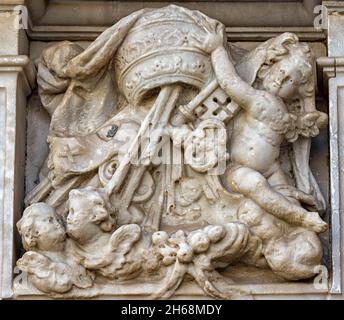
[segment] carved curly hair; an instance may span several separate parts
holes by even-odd
[[[293,62],[298,64],[302,77],[299,85],[297,89],[298,93],[295,98],[285,102],[289,111],[289,115],[288,126],[280,126],[284,131],[283,133],[289,142],[294,142],[300,134],[305,137],[313,137],[319,134],[319,129],[327,125],[327,115],[316,110],[315,105],[315,100],[311,110],[307,109],[305,105],[305,99],[315,95],[315,80],[313,70],[313,57],[309,45],[305,43],[300,43],[298,38],[295,34],[289,33],[285,33],[266,42],[261,48],[264,52],[265,58],[257,72],[255,83],[259,85],[267,75],[272,65],[284,59],[292,59]]]
[[[46,217],[54,217],[61,223],[58,218],[58,217],[55,213],[54,209],[48,205],[44,203],[36,203],[26,208],[21,219],[16,224],[19,233],[22,237],[23,246],[25,250],[33,250],[37,248],[37,240],[42,236],[39,231],[38,224]],[[61,240],[63,240],[61,234]]]
[[[266,75],[269,71],[272,65],[282,60],[282,59],[291,58],[295,62],[299,64],[302,77],[300,85],[298,89],[301,97],[310,96],[313,92],[314,86],[311,81],[313,74],[313,59],[310,48],[307,43],[300,43],[298,37],[292,33],[284,33],[281,35],[272,39],[266,43],[266,56],[264,62],[259,69],[257,75],[257,80],[261,80],[265,78]]]

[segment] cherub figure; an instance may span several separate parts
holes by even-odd
[[[23,245],[27,252],[17,262],[18,268],[27,273],[30,280],[37,288],[54,296],[68,292],[75,286],[79,288],[88,288],[92,286],[97,272],[109,278],[116,278],[127,279],[137,275],[141,270],[141,261],[135,261],[129,253],[141,236],[141,228],[134,224],[122,226],[116,230],[116,213],[112,208],[106,192],[101,189],[90,188],[75,190],[70,191],[69,203],[70,207],[67,219],[67,230],[56,213],[54,209],[45,203],[37,203],[32,205],[25,210],[22,218],[17,225],[20,234],[23,240]]]
[[[180,204],[184,207],[188,207],[189,206],[200,198],[202,194],[202,188],[199,181],[197,179],[193,178],[188,178],[183,180],[182,179],[180,186],[180,196],[179,200]]]
[[[141,237],[141,228],[135,224],[130,224],[122,226],[116,230],[116,212],[112,207],[107,193],[102,189],[97,189],[92,187],[88,187],[84,189],[72,190],[69,196],[69,213],[67,217],[67,233],[74,241],[74,254],[79,262],[87,269],[96,271],[106,277],[113,279],[118,278],[127,279],[137,275],[141,267],[141,261],[135,261],[129,253]]]
[[[44,203],[38,203],[29,207],[25,210],[22,219],[16,224],[22,239],[24,249],[28,251],[31,250],[48,251],[59,252],[64,250],[66,237],[65,230],[61,222],[56,216],[53,208]]]
[[[83,267],[75,262],[72,257],[66,253],[66,247],[68,247],[68,241],[65,230],[61,222],[56,215],[54,209],[44,203],[37,203],[32,205],[25,210],[22,218],[17,224],[19,232],[22,237],[23,246],[27,251],[22,258],[17,261],[17,265],[22,271],[27,272],[30,281],[39,289],[45,292],[64,293],[69,291],[74,286],[81,288],[87,288],[93,285],[94,276]]]
[[[193,178],[185,178],[180,181],[179,191],[177,195],[177,202],[178,206],[173,209],[173,217],[177,218],[181,224],[182,223],[198,220],[201,216],[201,207],[198,201],[202,196],[203,192],[202,187],[197,179]]]
[[[212,62],[216,77],[222,89],[235,101],[242,107],[242,111],[234,120],[231,144],[231,164],[227,173],[227,182],[232,190],[247,197],[257,204],[267,212],[292,225],[302,226],[319,234],[327,229],[327,224],[322,220],[317,212],[309,212],[302,207],[300,202],[315,206],[315,199],[291,186],[279,162],[281,144],[286,140],[293,143],[299,135],[308,137],[318,134],[320,128],[326,125],[328,116],[314,109],[308,111],[309,105],[304,106],[306,113],[303,118],[298,118],[289,112],[284,100],[292,99],[296,96],[304,94],[305,89],[312,76],[311,54],[308,47],[304,44],[299,43],[295,35],[287,33],[275,39],[275,45],[267,54],[260,70],[260,79],[253,86],[241,79],[231,61],[224,44],[224,30],[222,24],[210,25],[208,21],[199,15],[198,23],[202,23],[206,32],[205,37],[195,40],[199,47],[211,55]],[[277,189],[280,185],[289,186],[288,190],[292,190],[293,198],[283,195],[283,188]],[[303,100],[305,104],[310,103],[307,98]]]
[[[111,205],[107,195],[99,189],[90,187],[83,189],[75,189],[70,192],[69,197],[69,213],[67,217],[67,234],[79,244],[85,246],[94,244],[96,242],[99,244],[103,242],[102,248],[108,243],[109,233],[115,229],[116,225],[116,213]]]

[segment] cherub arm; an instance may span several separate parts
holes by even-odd
[[[229,57],[224,44],[226,38],[223,25],[215,21],[210,21],[200,13],[195,12],[193,17],[196,23],[204,30],[204,34],[199,35],[197,34],[192,35],[193,40],[193,45],[205,52],[211,55],[212,65],[217,79],[221,88],[236,102],[243,108],[250,112],[254,112],[256,103],[262,100],[261,105],[271,104],[269,103],[265,103],[268,98],[266,92],[259,90],[257,90],[240,78],[236,71],[236,70]]]
[[[216,77],[219,82],[220,87],[234,100],[243,108],[249,111],[252,109],[254,102],[263,97],[261,91],[255,89],[250,85],[240,78],[236,71],[234,66],[230,60],[227,52],[223,45],[221,45],[211,52],[211,57],[212,63]]]

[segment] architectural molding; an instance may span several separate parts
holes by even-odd
[[[318,82],[319,83],[323,85],[324,91],[327,95],[328,91],[328,82],[330,79],[335,78],[338,74],[342,74],[344,71],[344,57],[321,57],[317,59]]]
[[[313,22],[315,16],[314,8],[322,2],[318,0],[292,1],[282,2],[272,0],[268,1],[180,1],[175,3],[193,9],[197,9],[219,20],[228,26],[227,31],[229,41],[264,41],[286,31],[296,33],[302,41],[323,41],[325,37],[324,32],[314,29]],[[170,2],[162,1],[84,1],[80,0],[62,1],[39,1],[25,1],[30,13],[30,26],[28,32],[30,39],[46,41],[69,40],[93,40],[103,31],[117,21],[131,12],[146,7],[162,7]],[[17,4],[23,1],[12,1]],[[242,16],[245,11],[245,17]],[[212,3],[216,2],[216,6]]]
[[[0,215],[0,298],[10,298],[13,296],[12,283],[14,272],[14,263],[17,256],[18,249],[17,247],[15,225],[21,214],[23,207],[24,183],[18,183],[18,181],[24,181],[26,118],[26,97],[30,94],[32,89],[35,85],[35,70],[28,57],[24,56],[0,56],[0,160],[1,164],[0,177],[0,202],[1,206]]]
[[[26,103],[27,97],[35,86],[36,80],[36,70],[30,59],[26,54],[28,50],[28,40],[24,31],[15,27],[15,23],[18,17],[14,11],[15,5],[22,5],[24,1],[2,1],[0,7],[0,27],[2,31],[1,37],[0,64],[0,161],[1,165],[0,174],[0,263],[0,299],[12,298],[13,294],[12,284],[14,275],[14,264],[19,251],[15,225],[21,215],[23,208],[24,184],[17,181],[24,181],[26,126]]]
[[[21,73],[24,77],[25,82],[27,86],[27,90],[30,91],[36,87],[36,69],[34,65],[28,56],[24,55],[10,55],[6,56],[2,55],[0,58],[0,72],[17,72]]]

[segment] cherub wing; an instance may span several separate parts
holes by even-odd
[[[115,231],[111,237],[110,242],[111,251],[119,255],[123,255],[123,256],[128,253],[133,246],[139,239],[141,235],[141,229],[138,225],[134,224],[130,224],[128,225],[124,225],[119,228]]]
[[[314,176],[310,167],[309,163],[311,143],[311,138],[299,137],[292,145],[292,151],[290,154],[290,158],[295,179],[296,187],[300,190],[304,192],[313,196],[317,202],[317,210],[320,212],[324,212],[326,209],[326,201]]]
[[[317,211],[322,212],[326,211],[326,201],[315,178],[309,165],[312,137],[316,137],[319,133],[319,129],[326,127],[328,123],[328,115],[316,109],[315,88],[315,77],[311,76],[310,80],[299,89],[302,94],[299,98],[298,109],[292,111],[296,117],[295,135],[294,142],[292,139],[292,151],[290,154],[290,158],[295,179],[296,187],[300,190],[315,197],[316,203]],[[293,107],[288,106],[289,109],[293,109]]]
[[[22,258],[17,261],[17,265],[21,271],[27,272],[32,283],[40,290],[44,292],[50,292],[63,293],[67,292],[72,289],[73,283],[70,277],[70,272],[69,267],[65,264],[52,261],[51,259],[40,253],[29,251],[24,254]]]
[[[119,228],[112,234],[109,245],[109,251],[107,257],[108,265],[100,269],[99,272],[103,275],[110,278],[122,278],[129,279],[139,271],[140,267],[140,260],[135,261],[127,256],[127,255],[132,249],[136,243],[141,237],[141,229],[138,225],[134,224],[130,224],[128,225],[124,225]]]

